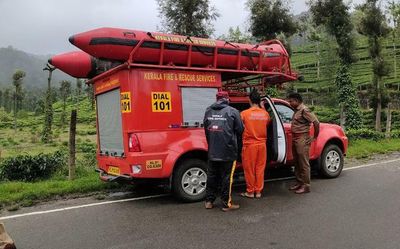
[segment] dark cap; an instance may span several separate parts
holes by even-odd
[[[228,99],[229,99],[229,95],[228,92],[224,91],[219,91],[218,93],[217,91],[216,98],[218,100],[223,98]]]

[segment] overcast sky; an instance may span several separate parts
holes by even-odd
[[[0,0],[0,47],[11,45],[15,48],[35,54],[57,54],[77,49],[67,42],[70,35],[101,27],[114,27],[134,29],[148,31],[156,31],[160,23],[156,0]],[[247,27],[248,11],[245,5],[246,0],[210,0],[217,9],[221,15],[215,23],[215,36],[227,33],[229,28],[238,26],[243,30]],[[292,9],[294,14],[298,14],[308,9],[304,0],[292,0]],[[359,2],[362,0],[355,0],[352,2]]]

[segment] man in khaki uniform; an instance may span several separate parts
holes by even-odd
[[[303,103],[302,96],[297,93],[291,93],[288,97],[288,101],[289,103],[295,111],[293,115],[291,123],[292,139],[292,152],[295,163],[295,168],[296,184],[295,184],[289,188],[297,194],[302,194],[310,192],[310,174],[309,151],[311,142],[317,138],[319,134],[319,122],[315,115]],[[312,123],[314,126],[314,137],[310,138],[310,127]]]

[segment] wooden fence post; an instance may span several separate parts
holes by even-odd
[[[76,153],[75,148],[76,127],[77,117],[77,111],[72,109],[71,114],[70,128],[69,145],[69,180],[71,180],[75,179],[75,154]]]
[[[391,136],[391,128],[392,118],[391,105],[389,102],[387,109],[387,114],[386,127],[385,136],[386,138],[390,138]]]

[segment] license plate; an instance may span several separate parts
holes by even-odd
[[[109,166],[108,170],[108,174],[115,175],[120,175],[120,169],[118,167],[110,166]]]

